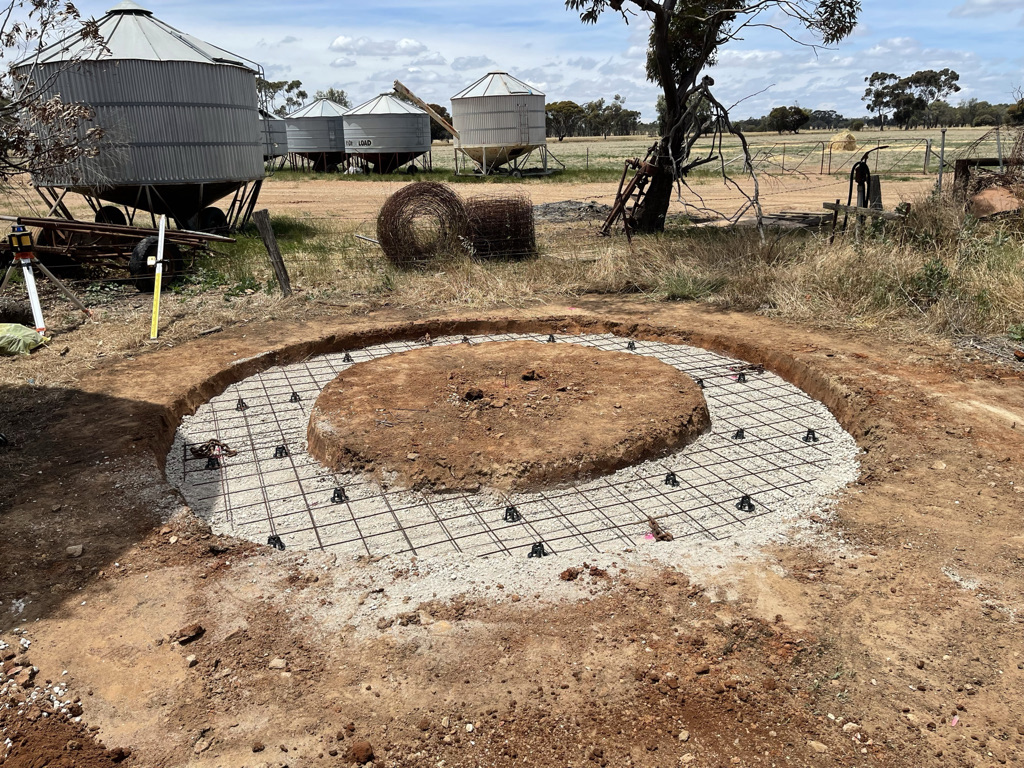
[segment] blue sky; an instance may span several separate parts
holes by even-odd
[[[648,23],[640,16],[627,27],[619,16],[610,12],[595,26],[585,26],[558,0],[371,0],[310,1],[228,0],[201,3],[196,0],[139,0],[167,23],[262,64],[269,79],[300,79],[309,92],[331,86],[344,89],[356,104],[390,88],[396,77],[426,100],[447,105],[451,96],[490,70],[506,70],[545,91],[549,102],[568,98],[580,102],[621,94],[629,107],[653,119],[657,89],[645,80],[643,69]],[[735,116],[762,115],[776,105],[797,103],[808,109],[833,108],[849,116],[866,114],[861,101],[865,77],[878,69],[906,75],[919,69],[951,67],[961,73],[962,93],[952,99],[974,97],[995,102],[1010,102],[1014,88],[1024,85],[1024,0],[863,0],[862,22],[853,36],[831,50],[814,51],[794,44],[772,30],[757,30],[723,50],[719,65],[711,70],[719,97],[729,104],[747,99],[735,109]],[[115,1],[82,0],[77,4],[83,14],[101,16]]]

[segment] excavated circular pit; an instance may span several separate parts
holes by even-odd
[[[858,475],[857,444],[820,402],[765,369],[699,348],[653,341],[630,341],[610,334],[549,337],[535,334],[493,334],[388,343],[310,358],[296,364],[271,368],[232,385],[182,421],[167,463],[167,474],[196,513],[208,519],[215,531],[285,548],[320,549],[346,556],[408,554],[420,557],[451,554],[524,556],[573,552],[647,552],[667,562],[692,560],[703,544],[731,540],[741,553],[771,542],[786,542]],[[640,372],[650,359],[685,374],[702,390],[712,427],[685,446],[657,458],[642,459],[592,479],[562,478],[558,486],[527,490],[435,490],[409,488],[387,467],[331,469],[320,463],[306,447],[307,432],[317,399],[338,376],[364,363],[428,348],[447,356],[493,342],[531,342],[555,349],[574,349],[597,360],[601,351],[636,363],[619,374],[635,389],[644,387]],[[376,430],[394,430],[401,402],[386,402]],[[412,444],[399,461],[412,453],[427,454]]]
[[[312,410],[307,434],[309,453],[326,467],[338,471],[364,471],[400,487],[441,492],[481,490],[534,491],[572,481],[585,480],[682,449],[711,426],[702,391],[687,374],[654,358],[576,345],[513,341],[433,346],[362,362],[340,373],[321,393]]]

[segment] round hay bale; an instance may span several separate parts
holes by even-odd
[[[833,136],[830,140],[830,149],[835,150],[848,151],[852,152],[857,150],[858,146],[856,137],[851,131],[841,131]]]
[[[417,182],[403,188],[391,196],[381,208],[377,221],[377,238],[384,253],[391,262],[399,266],[407,266],[428,260],[440,254],[462,252],[466,250],[466,239],[469,223],[466,208],[461,198],[448,186],[434,182]]]
[[[469,239],[475,255],[481,258],[527,258],[536,254],[536,241],[533,203],[528,196],[520,194],[470,198],[465,202],[469,220]]]

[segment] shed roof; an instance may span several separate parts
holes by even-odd
[[[97,22],[99,34],[104,44],[98,46],[92,39],[84,37],[81,31],[76,31],[42,50],[38,57],[21,62],[21,64],[59,62],[73,60],[121,60],[184,61],[239,66],[257,71],[258,66],[237,55],[178,30],[154,17],[152,12],[131,0],[122,0]]]
[[[519,95],[523,94],[545,96],[542,92],[522,81],[504,72],[491,72],[452,97],[453,100],[457,99],[490,96]]]
[[[390,94],[381,94],[347,111],[345,116],[393,114],[406,114],[427,115],[424,111]]]

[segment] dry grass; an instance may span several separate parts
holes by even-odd
[[[860,244],[849,235],[830,246],[825,235],[802,233],[772,236],[763,243],[755,230],[676,229],[656,237],[635,238],[630,246],[622,236],[598,238],[595,223],[543,224],[538,229],[539,258],[520,261],[479,261],[461,255],[405,271],[391,266],[375,246],[355,239],[356,230],[348,224],[279,222],[282,245],[298,294],[287,301],[279,298],[259,239],[243,238],[232,251],[217,256],[165,294],[159,346],[148,342],[150,298],[126,286],[76,286],[97,313],[88,322],[44,283],[43,302],[55,333],[55,343],[28,358],[0,360],[0,383],[38,387],[71,385],[80,373],[105,357],[132,357],[161,346],[184,342],[211,328],[272,319],[299,319],[343,311],[359,314],[384,306],[434,310],[566,303],[585,295],[639,294],[651,301],[677,300],[696,301],[733,310],[754,312],[822,327],[872,329],[890,336],[1000,334],[1024,328],[1024,218],[980,223],[949,204],[922,199],[906,223],[869,233]]]
[[[684,229],[649,238],[636,238],[631,247],[621,238],[599,239],[590,227],[543,232],[543,256],[535,261],[510,264],[487,264],[455,258],[432,270],[392,275],[389,301],[419,307],[524,305],[591,294],[643,293],[653,299],[698,300],[729,309],[755,312],[827,327],[885,328],[950,335],[1003,333],[1024,320],[1024,223],[1020,219],[986,223],[972,219],[953,205],[929,199],[918,201],[908,222],[871,231],[858,243],[850,234],[829,245],[826,234],[796,233],[760,238],[755,230]]]

